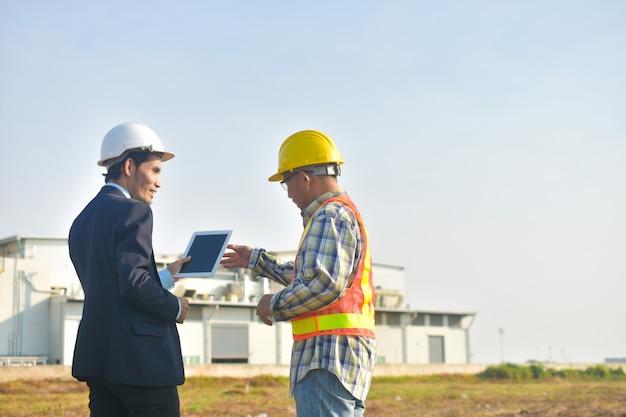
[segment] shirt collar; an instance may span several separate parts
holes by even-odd
[[[104,185],[106,186],[111,186],[116,188],[120,190],[127,198],[131,198],[131,197],[128,191],[117,183],[109,182]]]
[[[303,218],[303,223],[305,226],[315,212],[324,202],[330,198],[347,194],[345,189],[334,191],[330,191],[323,194],[318,197],[303,210],[302,210],[301,214]]]

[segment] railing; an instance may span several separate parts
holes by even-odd
[[[47,361],[47,357],[33,356],[0,356],[0,366],[27,366],[46,365]]]

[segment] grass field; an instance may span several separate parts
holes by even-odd
[[[366,416],[397,417],[477,417],[486,416],[511,417],[515,416],[568,417],[626,417],[626,380],[570,381],[556,378],[549,381],[487,381],[471,376],[449,376],[445,377],[421,377],[375,378],[367,402]],[[192,377],[179,388],[183,417],[295,417],[294,401],[288,397],[288,382],[287,378],[257,377],[250,379]],[[88,416],[88,390],[84,384],[67,379],[35,381],[19,380],[0,384],[0,417],[61,416],[65,417]]]

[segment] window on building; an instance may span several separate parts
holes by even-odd
[[[200,364],[200,356],[198,355],[191,355],[187,356],[183,356],[183,362],[185,365],[194,364]]]
[[[429,325],[432,326],[443,326],[444,324],[444,315],[442,314],[430,314],[430,321]]]
[[[386,313],[386,324],[392,326],[397,326],[401,325],[401,314]]]
[[[461,315],[448,315],[448,326],[457,328],[461,327],[461,323],[462,317]]]
[[[426,325],[425,321],[426,319],[426,315],[424,314],[419,314],[412,320],[411,324],[415,326],[424,326]]]
[[[217,269],[219,270],[216,273],[212,278],[212,279],[216,279],[236,282],[237,280],[237,273],[233,272],[225,271]]]
[[[195,305],[190,305],[190,308],[187,313],[186,318],[185,320],[192,321],[201,321],[202,319],[202,309]]]

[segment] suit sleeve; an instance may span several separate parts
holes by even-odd
[[[152,238],[152,229],[153,221],[151,208],[146,204],[138,203],[132,205],[128,216],[122,227],[117,247],[117,266],[120,295],[141,309],[162,319],[175,321],[179,309],[177,297],[172,294],[161,286],[153,259]]]

